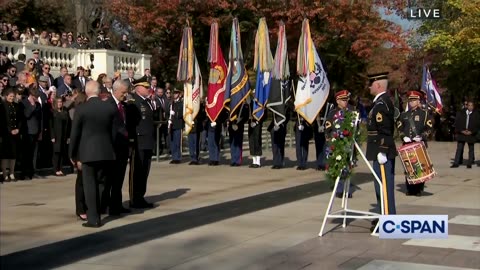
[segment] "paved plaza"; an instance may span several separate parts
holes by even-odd
[[[147,190],[147,199],[156,205],[154,209],[138,210],[118,218],[103,217],[104,226],[98,229],[84,228],[76,218],[74,204],[74,175],[2,184],[0,188],[0,269],[84,269],[95,270],[118,269],[275,269],[426,269],[431,270],[480,269],[480,167],[449,169],[450,163],[457,144],[448,142],[430,142],[429,154],[439,175],[427,184],[423,197],[408,197],[404,195],[404,181],[402,168],[398,158],[396,166],[396,201],[398,214],[449,214],[449,238],[442,240],[383,240],[370,235],[370,222],[365,220],[353,220],[343,229],[339,220],[329,220],[326,227],[327,233],[322,238],[318,235],[330,195],[330,186],[325,177],[325,173],[314,170],[315,164],[310,162],[308,171],[295,171],[295,148],[287,148],[287,168],[280,170],[270,170],[271,153],[267,153],[267,161],[262,161],[265,167],[250,170],[246,150],[243,167],[217,166],[170,165],[167,161],[153,162]],[[375,201],[373,179],[364,163],[360,162],[353,180],[355,191],[349,203],[351,208],[368,211],[373,209]],[[311,144],[309,160],[314,160],[314,148]],[[124,185],[124,201],[128,198],[128,186]],[[477,143],[476,150],[477,160],[480,155]],[[223,164],[229,164],[229,159],[224,159]]]

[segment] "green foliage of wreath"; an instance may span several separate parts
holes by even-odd
[[[330,140],[328,142],[326,148],[327,163],[326,172],[327,179],[333,184],[338,176],[342,181],[348,178],[352,175],[356,160],[355,155],[352,160],[350,158],[354,149],[354,139],[356,139],[359,146],[363,140],[363,134],[365,130],[364,125],[358,125],[355,127],[356,120],[358,116],[358,112],[349,110],[341,110],[336,113],[333,118],[332,131],[329,135]]]

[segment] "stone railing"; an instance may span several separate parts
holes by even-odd
[[[51,67],[51,74],[55,77],[60,74],[60,68],[64,66],[68,68],[69,73],[75,73],[78,66],[91,69],[91,75],[95,80],[99,74],[104,73],[112,77],[115,71],[119,71],[123,79],[127,77],[127,69],[133,68],[136,74],[143,74],[145,68],[150,68],[151,55],[125,52],[119,51],[100,49],[75,49],[40,45],[36,44],[6,41],[0,40],[0,47],[7,51],[7,56],[13,62],[17,60],[19,54],[25,54],[27,60],[33,57],[32,50],[37,49],[40,51],[40,58],[44,63],[48,63]]]

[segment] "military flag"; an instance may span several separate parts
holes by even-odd
[[[312,124],[315,120],[318,114],[323,107],[328,97],[330,88],[330,84],[320,58],[317,52],[310,33],[309,23],[308,19],[304,19],[302,26],[302,30],[297,53],[297,74],[299,75],[299,79],[295,95],[295,109],[298,114],[305,119],[308,123]]]
[[[250,88],[248,80],[248,76],[244,64],[241,46],[240,32],[238,18],[233,19],[231,34],[229,56],[229,62],[227,75],[225,83],[225,91],[224,106],[229,112],[229,120],[233,121],[238,118],[240,110],[250,93]]]
[[[273,114],[274,125],[278,126],[286,121],[286,104],[290,98],[290,91],[291,87],[288,57],[287,52],[287,43],[285,31],[285,23],[280,22],[278,34],[277,46],[274,61],[274,67],[272,73],[271,86],[268,100],[267,107]]]
[[[183,117],[185,124],[185,133],[189,134],[194,124],[194,120],[200,109],[200,103],[202,96],[203,89],[202,88],[202,79],[198,62],[195,53],[193,43],[192,31],[187,22],[187,26],[184,29],[180,49],[177,73],[177,81],[183,82],[184,86],[183,105]]]
[[[422,89],[426,94],[426,101],[429,107],[435,110],[435,112],[440,113],[441,113],[443,106],[440,94],[439,94],[437,85],[431,76],[430,72],[427,66],[425,65],[423,66],[422,83]]]
[[[253,101],[253,110],[252,115],[255,120],[259,121],[263,116],[265,111],[265,107],[268,99],[271,85],[271,73],[273,66],[273,58],[270,47],[269,34],[265,18],[260,18],[258,28],[256,35],[255,42],[254,69],[257,70],[255,93]]]
[[[210,39],[208,55],[208,61],[210,64],[210,68],[208,86],[207,94],[206,111],[207,115],[211,122],[215,122],[224,107],[225,89],[225,80],[227,72],[227,67],[218,39],[218,24],[215,22],[211,24]]]

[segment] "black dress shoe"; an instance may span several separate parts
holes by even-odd
[[[336,193],[335,197],[336,196],[338,198],[342,198],[343,194],[344,193]]]
[[[241,165],[237,163],[233,163],[229,166],[234,167],[238,167]]]
[[[214,164],[212,165],[217,166],[219,165],[219,161],[214,161]]]
[[[197,161],[192,161],[188,164],[191,165],[199,165],[199,162]]]
[[[208,166],[213,166],[213,161],[209,161]]]
[[[319,166],[315,169],[318,171],[325,171],[325,167],[321,166]]]
[[[302,166],[299,166],[295,169],[298,170],[305,170],[306,168]]]
[[[132,204],[130,204],[130,207],[133,208],[142,209],[149,208],[153,208],[153,203],[149,203],[145,201],[144,202],[140,202]]]
[[[119,211],[121,212],[119,213],[131,213],[131,210],[123,207],[122,208],[121,207]]]
[[[100,222],[98,223],[92,224],[88,222],[82,224],[83,227],[94,228],[98,228],[102,226]]]
[[[270,168],[272,169],[280,169],[278,168],[280,167],[275,165]]]
[[[260,165],[256,164],[253,164],[249,165],[249,168],[260,168]]]
[[[458,164],[454,164],[449,167],[451,168],[457,168],[460,166]]]
[[[470,169],[472,168],[472,165],[467,165],[467,168]]]

